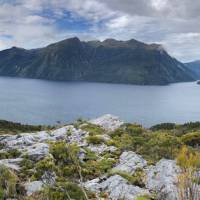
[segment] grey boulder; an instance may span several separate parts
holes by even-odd
[[[126,152],[123,152],[120,157],[119,162],[119,164],[115,167],[114,167],[112,171],[121,171],[126,172],[132,175],[137,169],[141,169],[145,167],[146,165],[147,167],[147,163],[146,160],[143,159],[142,156],[139,155],[134,152],[130,151]]]

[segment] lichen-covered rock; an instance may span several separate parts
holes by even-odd
[[[42,182],[46,185],[50,185],[51,186],[55,184],[56,180],[56,173],[54,171],[48,170],[49,171],[45,171],[41,178]]]
[[[91,144],[87,147],[87,148],[94,152],[98,155],[102,154],[104,152],[111,152],[111,153],[116,151],[118,149],[114,146],[108,146],[104,144],[95,145]]]
[[[69,126],[65,126],[63,127],[49,132],[49,135],[48,140],[53,141],[62,140],[66,139],[67,135],[68,132],[72,132],[76,130],[74,127],[75,126],[70,125]]]
[[[17,159],[6,159],[0,160],[0,166],[4,166],[8,168],[13,170],[18,171],[20,170],[20,162],[24,159],[20,158],[15,158]]]
[[[135,170],[141,168],[143,168],[148,165],[147,164],[146,160],[143,159],[142,156],[139,155],[134,152],[130,151],[126,152],[123,152],[120,157],[119,162],[119,163],[115,168],[114,166],[113,171],[121,171],[126,172],[130,174],[134,174]]]
[[[98,125],[102,127],[104,129],[108,131],[113,131],[120,127],[124,122],[119,119],[119,117],[113,115],[107,114],[105,115],[104,115],[100,117],[89,121],[92,124]]]
[[[89,190],[95,193],[99,193],[101,189],[101,187],[100,183],[102,182],[102,178],[97,178],[86,182],[85,184],[84,182],[84,187]]]
[[[84,160],[86,156],[86,150],[82,148],[80,148],[80,150],[78,154],[78,157],[81,162],[84,162]]]
[[[67,142],[68,141],[70,143],[76,143],[78,146],[83,147],[87,146],[88,145],[86,139],[84,138],[88,137],[88,132],[84,131],[80,129],[78,129],[72,128],[70,132],[68,132]]]
[[[6,135],[0,136],[0,144],[4,145],[6,149],[7,148],[11,148],[21,150],[26,150],[28,146],[29,147],[37,143],[45,143],[49,141],[68,140],[69,140],[70,143],[75,143],[80,144],[87,132],[83,131],[79,129],[74,128],[74,126],[70,125],[69,125],[58,129],[56,129],[52,131],[42,131],[35,133],[24,133],[16,135]]]
[[[43,182],[41,181],[32,181],[34,182],[29,182],[25,183],[24,187],[25,185],[25,191],[26,189],[27,196],[30,196],[36,192],[40,191],[41,190],[43,186]]]
[[[45,143],[37,143],[29,147],[27,147],[25,152],[23,153],[26,154],[28,155],[30,159],[37,161],[43,158],[49,154],[49,145]]]
[[[100,138],[102,138],[104,142],[106,142],[112,139],[111,138],[109,135],[105,134],[104,134],[100,136],[102,137]]]
[[[24,149],[26,146],[30,146],[34,144],[39,142],[43,142],[49,139],[49,134],[45,131],[39,131],[41,132],[33,133],[24,133],[17,135],[8,135],[4,137],[5,136],[0,136],[0,138],[3,137],[3,139],[1,139],[1,144],[5,145],[5,147],[12,148]]]
[[[149,193],[149,191],[145,189],[143,189],[137,186],[130,185],[127,180],[118,175],[114,175],[105,180],[103,180],[99,178],[89,181],[85,183],[85,187],[90,190],[97,193],[101,191],[108,193],[109,197],[110,200],[117,200],[121,199],[128,200],[133,200],[137,198],[137,196],[150,194]]]
[[[178,200],[177,195],[177,190],[176,186],[177,182],[177,176],[180,172],[180,168],[176,165],[176,161],[172,160],[162,159],[154,166],[151,166],[147,171],[146,187],[150,190],[152,190],[156,192],[162,197],[166,200]]]

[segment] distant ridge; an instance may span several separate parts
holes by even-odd
[[[47,46],[43,48],[30,50],[14,47],[6,50],[0,51],[0,76],[7,76],[33,78],[64,81],[94,81],[99,82],[124,83],[146,85],[161,85],[178,82],[189,81],[193,81],[194,77],[190,69],[186,68],[185,65],[173,58],[158,44],[146,44],[133,39],[126,41],[120,41],[113,39],[107,39],[103,41],[91,41],[87,42],[81,41],[76,36]]]
[[[185,63],[186,67],[193,72],[194,75],[195,73],[195,78],[198,79],[200,79],[200,60],[196,60],[198,61],[188,62],[190,63]]]

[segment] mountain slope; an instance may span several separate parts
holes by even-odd
[[[194,73],[196,78],[199,79],[200,79],[200,60],[197,60],[197,61],[186,63],[185,62],[186,67]]]
[[[167,52],[159,45],[153,44],[148,45],[133,39],[128,41],[119,41],[112,39],[108,39],[102,42],[98,41],[81,42],[78,38],[72,38],[53,44],[41,49],[27,50],[15,47],[0,52],[0,75],[5,76],[10,76],[34,78],[54,80],[76,81],[89,81],[106,82],[119,83],[142,84],[153,84],[157,85],[185,81],[192,81],[193,78],[188,69],[181,63],[175,59],[169,56]]]

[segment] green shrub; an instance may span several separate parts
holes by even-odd
[[[78,154],[80,150],[78,146],[76,145],[70,145],[65,142],[56,142],[50,146],[50,152],[53,156],[56,162],[56,164],[61,165],[72,164],[73,162],[73,158],[71,157],[76,157],[77,160]]]
[[[145,180],[145,174],[143,170],[141,169],[137,169],[133,175],[130,175],[129,173],[121,171],[111,171],[109,174],[109,176],[117,174],[118,175],[122,177],[127,180],[130,184],[141,187],[145,187],[144,178]]]
[[[79,118],[73,123],[73,124],[75,128],[78,128],[76,129],[81,128],[79,127],[83,125],[83,124],[87,122],[88,121],[83,120],[85,119]]]
[[[34,178],[36,178],[38,180],[39,178],[40,180],[45,171],[55,171],[56,169],[56,167],[54,161],[51,157],[46,157],[48,158],[45,158],[37,163],[36,164],[35,168],[36,172],[35,171]]]
[[[24,158],[21,162],[20,164],[21,168],[25,170],[26,169],[33,169],[35,164],[33,161],[27,158]]]
[[[101,154],[101,156],[105,159],[115,159],[117,161],[118,160],[120,155],[121,155],[121,151],[118,149],[113,152],[106,152],[106,151]]]
[[[82,125],[81,129],[86,131],[90,133],[88,134],[92,136],[96,135],[100,135],[104,133],[105,132],[100,126],[92,124],[88,124],[83,126]]]
[[[25,181],[30,178],[33,174],[33,170],[35,165],[35,162],[25,157],[21,162],[20,165],[21,168],[20,173],[19,175],[21,179]]]
[[[132,131],[132,133],[130,130],[134,129],[135,126],[131,127],[129,124],[129,131],[127,131],[126,126],[117,130],[120,131],[120,134],[114,135],[112,135],[112,140],[115,145],[116,146],[122,151],[133,151],[141,155],[151,163],[155,163],[156,162],[162,158],[173,159],[176,157],[176,153],[177,153],[182,144],[180,137],[177,137],[175,134],[164,131],[159,131],[155,132],[147,131],[143,130],[143,133],[135,131],[137,132]]]
[[[175,158],[177,153],[182,145],[181,139],[168,133],[162,132],[156,132],[148,135],[148,140],[141,150],[141,153],[145,155],[147,157],[156,161],[160,160],[162,158],[170,159],[174,159]]]
[[[126,128],[125,129],[128,134],[133,135],[138,135],[142,134],[144,130],[141,125],[135,124],[126,124]]]
[[[111,134],[109,134],[112,138],[117,137],[119,137],[125,133],[125,127],[123,126],[119,128],[112,132],[109,133]]]
[[[126,133],[124,134],[120,137],[119,143],[116,143],[117,147],[122,151],[125,151],[132,150],[133,146],[133,139],[131,135],[130,137],[130,135]]]
[[[108,174],[109,176],[118,175],[122,177],[127,180],[130,184],[133,184],[134,182],[134,177],[128,173],[127,172],[119,171],[112,171]]]
[[[5,151],[1,151],[3,152],[0,152],[0,159],[8,159],[10,155],[9,154],[9,153]]]
[[[46,199],[51,200],[65,200],[71,198],[69,199],[80,200],[86,200],[85,196],[81,189],[77,184],[69,182],[57,182],[55,186],[53,187],[49,187],[45,188],[43,192]]]
[[[2,167],[1,165],[0,170],[0,196],[3,197],[2,200],[5,198],[5,199],[10,198],[15,198],[17,196],[16,187],[18,179],[16,175],[11,171],[5,167]]]
[[[174,130],[176,128],[176,124],[174,123],[163,123],[155,125],[150,128],[152,131],[167,130]]]
[[[24,125],[19,123],[11,122],[3,120],[0,120],[0,133],[4,134],[9,132],[9,134],[14,134],[24,132],[31,132],[35,131],[34,132],[43,130],[47,128],[48,127],[39,126],[41,125],[36,126],[30,125]]]
[[[50,145],[50,152],[53,156],[55,163],[56,168],[55,166],[57,176],[62,177],[68,178],[75,179],[79,177],[80,164],[79,157],[80,148],[76,145],[70,144],[65,143],[67,142],[57,142]]]
[[[121,127],[110,133],[110,136],[113,137],[119,136],[119,137],[123,135],[124,134],[129,134],[131,136],[139,135],[143,133],[144,131],[144,130],[141,125],[135,124],[125,123],[127,124],[122,125]]]
[[[10,159],[19,157],[21,154],[21,152],[19,150],[15,149],[11,149],[7,151],[4,151],[0,152],[0,159]]]
[[[191,151],[187,146],[183,146],[177,156],[177,164],[181,167],[181,171],[177,177],[178,183],[177,181],[178,194],[181,199],[192,199],[190,200],[196,199],[200,199],[199,186],[200,178],[198,174],[198,173],[200,169],[200,153],[197,151]]]
[[[104,140],[101,136],[97,135],[93,135],[95,136],[88,136],[86,139],[89,144],[101,144],[105,141]]]
[[[5,197],[3,188],[0,187],[0,200],[4,200],[5,198],[3,197]]]
[[[73,165],[69,165],[71,166],[66,166],[61,169],[61,174],[65,177],[71,178],[69,177],[73,178],[77,173],[77,167]]]
[[[111,139],[111,140],[106,141],[105,144],[108,146],[116,146],[116,141]]]
[[[200,131],[196,131],[198,132],[194,132],[186,134],[181,137],[182,141],[187,145],[194,146],[192,147],[199,146],[200,144]]]
[[[94,152],[87,148],[83,149],[85,150],[85,156],[84,161],[95,160],[97,159],[97,157],[95,153],[96,152]]]
[[[200,129],[200,122],[190,122],[183,124],[182,127],[186,128],[188,130],[193,130]]]
[[[139,196],[135,199],[138,200],[149,200],[156,199],[148,195],[141,195],[143,196]]]
[[[91,160],[84,163],[82,163],[82,173],[85,179],[90,179],[95,178],[104,174],[110,171],[116,163],[116,160],[112,159],[103,159],[101,160]]]

